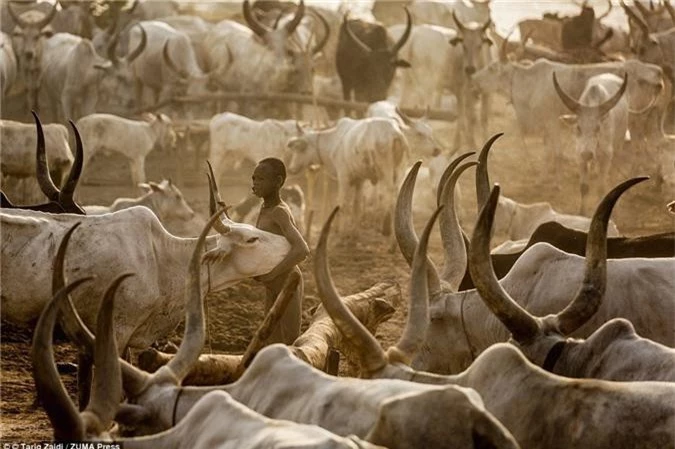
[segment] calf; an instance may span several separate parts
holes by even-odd
[[[90,150],[85,155],[85,167],[95,154],[102,152],[114,151],[124,156],[130,163],[132,185],[136,185],[145,181],[145,157],[155,148],[171,149],[175,144],[176,138],[170,118],[164,114],[156,115],[149,115],[145,120],[139,121],[127,119],[110,114],[92,114],[77,120],[77,126]]]
[[[195,213],[185,200],[181,191],[169,180],[164,180],[160,183],[151,182],[138,184],[145,190],[145,195],[135,198],[118,198],[109,206],[83,206],[87,215],[99,215],[107,213],[114,212],[136,206],[144,206],[153,211],[165,227],[170,230],[174,227],[194,219]]]

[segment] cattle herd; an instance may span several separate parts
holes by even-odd
[[[34,382],[32,414],[46,413],[53,441],[118,442],[129,448],[258,448],[675,449],[675,91],[675,7],[670,0],[569,0],[572,15],[550,12],[522,19],[508,34],[495,25],[494,0],[375,0],[371,2],[290,0],[195,2],[178,0],[13,1],[0,2],[0,152],[1,310],[3,329],[27,329],[33,341],[21,343],[27,365],[20,371]],[[284,160],[289,180],[280,193],[309,244],[313,227],[318,239],[302,269],[308,276],[289,275],[274,304],[243,355],[203,353],[208,334],[205,298],[275,269],[292,250],[287,238],[255,227],[260,200],[249,193],[226,204],[219,193],[225,185],[250,192],[251,167],[268,156]],[[338,293],[330,264],[335,247],[345,247],[361,275],[403,267],[407,289],[383,282],[347,297]],[[304,331],[292,345],[263,344],[294,294],[303,291],[303,281],[319,308],[305,315]],[[57,341],[65,340],[77,354],[77,391],[65,387]],[[401,317],[390,346],[384,349],[376,328],[395,314]],[[36,439],[34,434],[0,423],[0,438]],[[175,336],[178,328],[183,333],[179,346],[159,352],[156,343]],[[628,210],[628,192],[641,194],[649,209]],[[376,252],[384,267],[365,267],[358,252]],[[141,190],[135,198],[94,194],[110,187],[114,193]],[[18,407],[3,386],[2,414]],[[114,185],[101,188],[102,178],[113,173]],[[542,190],[524,199],[515,199],[522,190]],[[339,353],[351,364],[338,368]]]

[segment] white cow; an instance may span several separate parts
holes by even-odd
[[[628,105],[624,95],[627,85],[627,74],[622,79],[613,74],[596,75],[588,80],[579,100],[572,97],[560,86],[554,72],[553,81],[556,92],[562,101],[572,114],[567,114],[560,117],[567,125],[574,129],[576,144],[576,154],[580,172],[581,214],[587,214],[591,179],[595,179],[596,187],[603,191],[607,189],[609,173],[618,165],[613,160],[621,158],[628,124]]]
[[[185,301],[183,293],[185,269],[196,239],[175,237],[167,232],[153,213],[145,207],[133,207],[114,213],[91,217],[68,214],[58,215],[19,210],[2,211],[0,218],[3,228],[2,251],[2,318],[18,323],[28,323],[35,320],[51,296],[50,285],[52,261],[56,252],[56,242],[79,220],[82,224],[73,235],[66,266],[67,277],[97,275],[98,282],[79,289],[73,300],[85,323],[93,327],[98,302],[91,298],[100,298],[103,286],[121,272],[135,272],[139,275],[126,283],[118,296],[116,336],[122,350],[127,347],[143,348],[172,331],[182,318]],[[290,247],[285,238],[259,230],[252,226],[226,221],[218,229],[221,234],[208,237],[207,244],[210,249],[204,259],[211,264],[210,277],[200,278],[201,288],[217,292],[244,278],[267,273],[282,260]]]
[[[209,132],[210,146],[209,159],[213,166],[216,180],[220,180],[226,170],[240,168],[244,161],[255,165],[262,159],[268,157],[276,157],[285,161],[286,145],[288,140],[298,135],[300,129],[296,120],[283,120],[268,119],[261,121],[254,120],[234,113],[225,112],[212,117],[209,124]]]
[[[91,159],[97,153],[114,151],[124,156],[130,163],[132,185],[136,185],[145,181],[145,158],[154,148],[171,149],[175,145],[176,135],[173,129],[171,119],[163,114],[146,116],[146,120],[132,120],[110,114],[92,114],[78,120],[76,125],[87,148],[85,155],[85,166]]]
[[[429,269],[430,309],[431,323],[421,348],[413,362],[414,367],[440,373],[456,373],[466,368],[477,355],[492,344],[508,339],[508,332],[484,304],[476,290],[457,292],[457,286],[464,275],[467,264],[466,253],[460,229],[455,223],[452,207],[448,206],[443,210],[442,215],[448,214],[441,236],[444,243],[447,267],[442,278],[449,283],[442,287],[435,269]],[[671,347],[675,345],[671,318],[675,310],[675,279],[672,275],[673,258],[639,259],[612,259],[607,262],[607,277],[606,298],[592,317],[571,334],[575,337],[587,337],[611,318],[622,318],[631,321],[639,335]],[[546,243],[539,243],[532,246],[519,258],[505,277],[498,282],[522,307],[535,316],[557,314],[567,306],[575,295],[584,275],[584,258],[564,252]],[[407,261],[411,261],[417,241],[412,225],[410,208],[416,170],[412,169],[401,190],[395,218],[399,246]],[[659,313],[644,313],[650,309]]]
[[[295,174],[313,164],[321,164],[328,175],[337,179],[338,187],[337,202],[345,207],[349,207],[352,213],[349,220],[358,220],[363,216],[362,203],[362,188],[367,179],[383,193],[382,204],[375,207],[375,211],[385,214],[384,229],[386,234],[389,224],[389,215],[393,209],[393,198],[390,193],[396,188],[402,168],[402,162],[409,157],[409,145],[400,127],[389,119],[379,118],[369,118],[358,120],[342,117],[334,127],[326,130],[305,132],[299,137],[290,140],[287,145],[291,152],[288,168],[290,173]]]

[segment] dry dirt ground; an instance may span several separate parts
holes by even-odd
[[[502,183],[502,193],[523,202],[551,201],[558,210],[574,214],[578,207],[578,177],[571,157],[563,166],[553,167],[562,181],[558,183],[549,177],[552,162],[549,151],[536,139],[529,139],[527,148],[522,147],[512,122],[512,111],[499,101],[495,108],[496,114],[490,125],[490,132],[506,131],[506,135],[495,145],[490,159],[492,180]],[[1,405],[0,438],[4,441],[42,441],[51,439],[51,427],[42,409],[34,405],[34,392],[29,351],[32,329],[22,329],[3,323],[1,331]],[[365,289],[380,281],[387,280],[398,282],[403,288],[406,302],[409,271],[402,255],[388,252],[389,241],[365,223],[349,241],[333,236],[330,243],[330,260],[336,284],[343,294],[348,294]],[[263,288],[250,280],[217,295],[207,296],[208,340],[204,351],[227,353],[241,353],[262,318]],[[617,206],[613,218],[621,231],[629,236],[673,230],[673,218],[667,214],[665,204],[675,198],[675,192],[660,192],[653,184],[645,183],[627,193]],[[181,154],[178,160],[163,153],[151,153],[147,163],[148,179],[157,181],[172,175],[196,211],[205,216],[208,207],[203,158],[196,161],[192,155]],[[108,204],[118,196],[136,196],[139,192],[131,186],[128,170],[123,160],[114,156],[95,159],[86,178],[98,185],[84,185],[79,188],[80,200],[85,204]],[[400,304],[393,318],[379,328],[378,337],[385,345],[393,343],[398,337],[405,321],[405,304]],[[635,155],[613,173],[613,183],[648,172],[639,161],[654,160],[651,156]],[[311,270],[311,259],[302,264],[306,285],[305,311],[319,303]],[[467,216],[475,213],[475,198],[472,193],[472,172],[461,181],[464,194],[460,205]],[[62,337],[56,347],[56,360],[60,362],[76,362],[76,353]],[[247,187],[220,185],[226,200],[233,201],[242,196]],[[440,139],[450,143],[454,125],[435,123]],[[436,231],[432,241],[432,256],[440,263],[440,241]],[[71,395],[75,394],[75,374],[64,374],[63,379]],[[313,247],[323,219],[315,216],[311,241]],[[420,230],[427,217],[422,214],[416,217],[416,224]],[[180,340],[180,328],[169,338],[177,344]],[[250,171],[235,174],[244,180],[249,179]],[[321,208],[315,202],[313,208]]]

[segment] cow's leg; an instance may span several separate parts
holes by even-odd
[[[131,161],[130,166],[131,171],[132,185],[136,186],[140,183],[145,182],[145,170],[144,166],[145,161],[144,157],[138,157]]]
[[[490,136],[487,134],[489,133],[488,124],[491,108],[491,96],[488,94],[482,93],[480,94],[481,102],[481,122],[482,140],[487,140]]]
[[[458,116],[456,122],[456,126],[453,147],[453,152],[456,152],[460,150],[461,144],[462,129],[465,125],[465,97],[461,91],[458,91],[456,96],[457,100],[457,108]]]
[[[585,216],[589,209],[589,192],[590,188],[589,183],[590,182],[589,175],[589,163],[581,159],[579,163],[580,183],[580,205],[579,214]]]
[[[475,98],[471,90],[468,85],[464,94],[464,109],[466,120],[466,127],[465,140],[468,148],[475,148],[475,133],[476,121]]]

